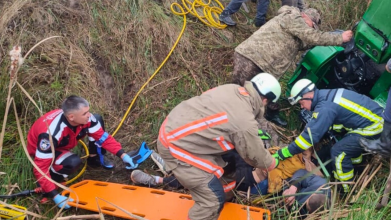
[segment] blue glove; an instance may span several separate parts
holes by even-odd
[[[66,203],[66,201],[68,198],[68,197],[60,195],[61,194],[57,194],[53,199],[53,200],[59,208],[61,208],[65,205],[64,209],[68,209],[72,207],[70,206]],[[74,200],[70,198],[69,201],[74,201]]]
[[[126,169],[136,169],[138,166],[138,164],[135,165],[133,162],[133,159],[127,154],[125,154],[122,159],[124,163],[130,164],[128,165],[130,166],[125,166]]]

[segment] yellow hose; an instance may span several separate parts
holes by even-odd
[[[208,3],[205,3],[201,0],[195,0],[192,2],[188,0],[182,0],[182,5],[179,5],[181,4],[175,2],[171,4],[171,11],[176,15],[181,15],[183,16],[189,13],[196,17],[207,26],[212,27],[219,29],[223,29],[227,27],[227,25],[220,22],[218,18],[224,8],[221,3],[217,0],[208,0]],[[214,6],[210,6],[213,1],[216,2],[219,7]],[[201,16],[198,12],[198,11],[202,11],[203,13]],[[180,10],[179,12],[175,10],[175,7]],[[186,11],[182,8],[185,7]],[[198,8],[201,9],[197,11]]]
[[[168,54],[161,64],[149,78],[143,85],[136,94],[129,106],[127,110],[116,129],[113,133],[112,136],[116,136],[115,135],[118,131],[124,122],[128,115],[136,100],[141,92],[160,70],[169,58],[176,47],[178,43],[184,32],[186,25],[186,14],[188,13],[184,13],[183,8],[179,6],[181,11],[182,11],[180,15],[183,15],[183,20],[184,18],[182,29],[176,41]],[[87,166],[87,162],[86,162],[83,167],[79,174],[70,180],[67,181],[66,184],[67,185],[73,182],[82,175],[85,171]],[[88,148],[84,142],[80,140],[79,142],[82,144],[86,152],[86,155],[81,158],[84,158],[89,157],[89,153]],[[174,14],[176,13],[173,10]]]

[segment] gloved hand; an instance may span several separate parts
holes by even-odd
[[[53,199],[53,200],[59,208],[63,208],[61,207],[65,206],[64,209],[68,209],[72,207],[70,206],[66,203],[66,201],[68,198],[68,197],[60,195],[61,194],[57,194]],[[69,200],[70,201],[74,201],[71,197]]]
[[[123,162],[129,164],[129,166],[125,166],[126,169],[136,169],[138,166],[138,164],[134,164],[132,159],[128,154],[124,154],[124,156],[122,158]]]
[[[273,168],[277,168],[280,162],[279,158],[278,160],[278,155],[276,155],[277,153],[271,156],[275,157],[274,158],[276,163],[275,162],[275,167]],[[277,156],[277,157],[276,158],[276,156]]]
[[[279,150],[274,154],[273,153],[273,157],[274,157],[282,161],[293,156],[289,151],[288,147],[285,147]]]
[[[263,140],[271,140],[271,135],[269,133],[262,131],[264,130],[258,129],[258,136]]]

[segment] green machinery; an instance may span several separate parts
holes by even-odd
[[[391,4],[391,0],[373,0],[360,21],[356,25],[354,29],[355,34],[351,41],[342,46],[317,46],[308,51],[304,54],[288,84],[288,96],[290,90],[296,81],[303,78],[307,78],[314,82],[319,89],[345,88],[349,89],[368,96],[372,98],[384,107],[387,99],[388,91],[391,85],[391,74],[385,70],[385,64],[391,57],[391,47],[390,43],[391,39],[391,14],[389,11]]]

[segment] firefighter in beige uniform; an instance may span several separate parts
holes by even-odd
[[[234,178],[226,178],[223,169],[226,163],[222,160],[221,155],[235,149],[243,159],[251,166],[266,170],[272,170],[278,165],[278,161],[265,149],[262,141],[258,134],[258,125],[256,120],[263,117],[264,107],[269,101],[276,102],[281,94],[281,87],[277,80],[271,74],[263,73],[257,75],[249,82],[245,82],[243,87],[233,84],[219,86],[191,99],[184,101],[174,108],[167,117],[160,128],[157,146],[159,152],[166,163],[167,170],[171,170],[180,183],[189,190],[195,203],[189,212],[188,218],[192,220],[201,219],[218,219],[226,198],[225,194],[235,187]]]

